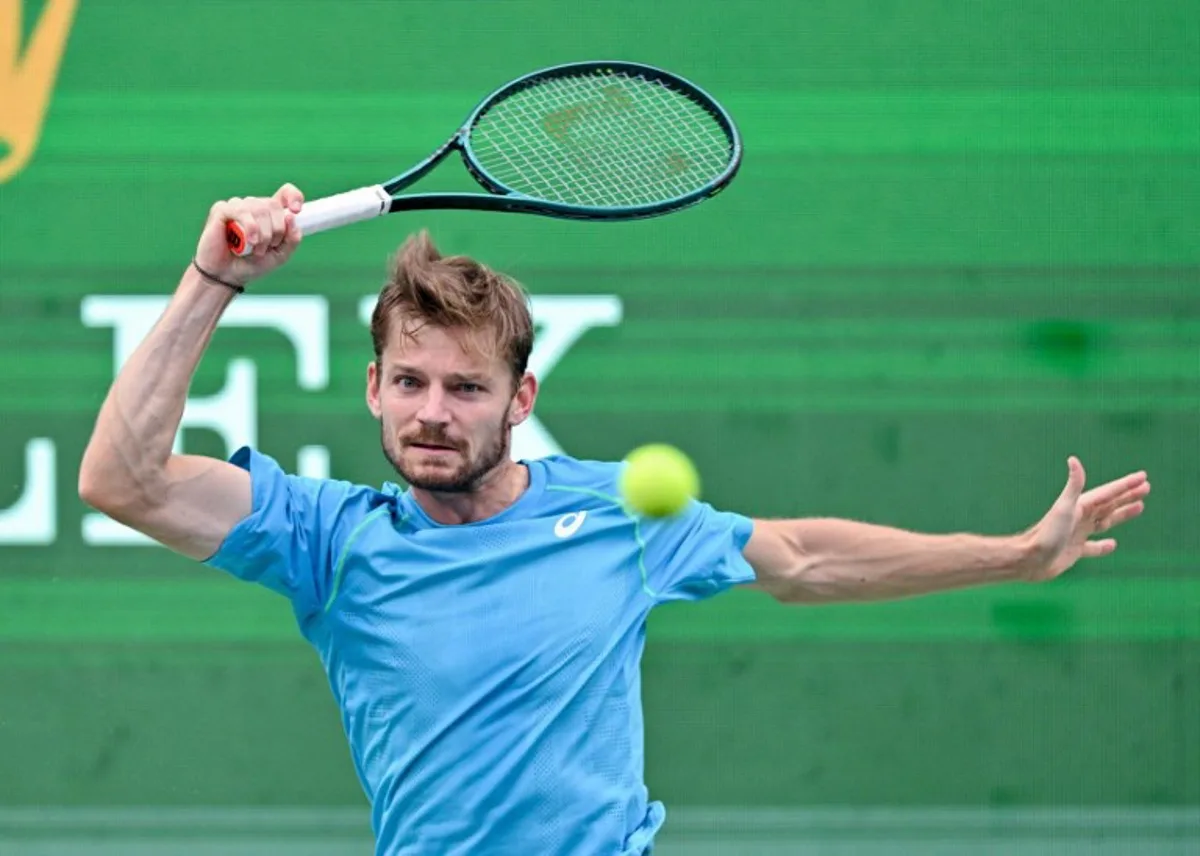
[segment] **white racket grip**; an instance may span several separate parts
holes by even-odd
[[[304,235],[315,233],[380,216],[388,212],[391,199],[381,185],[361,188],[306,202],[296,216],[296,224]]]
[[[303,234],[319,232],[362,220],[370,219],[386,213],[390,210],[391,198],[381,185],[374,185],[306,202],[296,216],[296,224]],[[231,253],[240,257],[250,255],[254,248],[247,240],[244,230],[238,223],[229,220],[226,224],[226,241]]]

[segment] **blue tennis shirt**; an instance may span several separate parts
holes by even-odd
[[[616,492],[620,463],[584,462],[563,455],[528,461],[529,487],[515,503],[486,521],[446,526],[429,519],[409,492],[388,482],[380,489],[286,474],[271,457],[243,448],[230,459],[252,476],[253,511],[234,528],[208,564],[287,596],[303,635],[319,654],[338,704],[356,771],[370,801],[377,856],[513,856],[633,856],[647,852],[666,812],[645,789],[639,667],[648,613],[659,602],[702,599],[754,578],[741,552],[754,526],[750,520],[694,501],[676,518],[639,519],[624,508]]]

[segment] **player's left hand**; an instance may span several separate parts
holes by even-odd
[[[1118,543],[1112,538],[1092,540],[1093,535],[1102,534],[1140,515],[1145,507],[1143,500],[1151,490],[1146,472],[1138,471],[1084,492],[1085,474],[1082,463],[1072,455],[1068,461],[1068,479],[1065,488],[1043,518],[1022,536],[1028,544],[1028,559],[1019,570],[1022,580],[1042,581],[1056,578],[1070,568],[1081,558],[1090,558],[1112,554]]]

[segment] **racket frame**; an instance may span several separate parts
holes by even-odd
[[[740,167],[743,151],[740,133],[728,112],[712,96],[688,80],[662,69],[635,62],[595,60],[562,64],[534,71],[508,82],[480,101],[454,135],[424,160],[383,184],[370,185],[306,202],[295,218],[302,233],[318,232],[395,212],[422,210],[470,210],[536,214],[553,218],[598,221],[619,221],[653,217],[684,209],[714,196],[730,184]],[[471,132],[488,109],[515,93],[545,80],[601,70],[620,72],[657,81],[691,98],[718,122],[730,142],[729,161],[721,173],[699,188],[671,199],[634,206],[593,207],[556,202],[523,194],[505,185],[478,162],[471,145]],[[468,172],[488,193],[440,192],[401,195],[401,191],[422,179],[453,151],[458,151]],[[254,251],[237,222],[226,223],[226,239],[232,253],[243,257]]]
[[[556,218],[592,220],[626,220],[652,217],[683,209],[712,197],[729,185],[740,167],[743,149],[740,133],[728,112],[707,92],[684,78],[653,66],[625,61],[596,61],[569,63],[540,69],[509,82],[480,101],[457,132],[433,154],[407,171],[382,184],[382,189],[392,200],[386,213],[415,210],[444,209],[464,209],[539,214]],[[602,208],[561,203],[523,194],[510,188],[490,173],[478,162],[471,145],[471,132],[488,110],[511,95],[545,80],[600,70],[617,71],[661,82],[691,98],[714,117],[731,142],[729,162],[721,173],[701,187],[673,199],[641,205]],[[490,193],[428,193],[399,195],[402,190],[418,182],[453,151],[459,151],[468,173]]]

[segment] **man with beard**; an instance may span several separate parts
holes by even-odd
[[[405,244],[397,256],[371,319],[374,357],[366,369],[366,404],[380,424],[383,451],[408,488],[385,482],[381,489],[287,474],[267,455],[241,448],[229,462],[172,453],[190,381],[225,307],[248,284],[288,260],[301,240],[293,220],[303,196],[289,184],[268,199],[235,199],[213,205],[191,263],[165,312],[114,380],[82,462],[79,489],[84,501],[181,553],[281,593],[292,603],[301,634],[317,649],[340,708],[355,767],[370,801],[378,854],[591,856],[648,853],[665,813],[644,788],[639,666],[648,611],[662,601],[703,599],[737,585],[754,585],[787,604],[905,597],[971,585],[1053,579],[1081,558],[1109,554],[1116,542],[1089,538],[1141,514],[1150,483],[1138,472],[1085,492],[1082,465],[1071,457],[1066,487],[1037,525],[1012,536],[927,535],[843,519],[754,520],[695,501],[674,518],[651,520],[633,515],[618,498],[619,464],[554,457],[530,461],[510,460],[511,429],[530,416],[538,384],[526,369],[534,334],[526,299],[519,285],[468,257],[442,257],[423,233]],[[251,257],[233,258],[225,244],[226,222],[236,220],[256,249]]]

